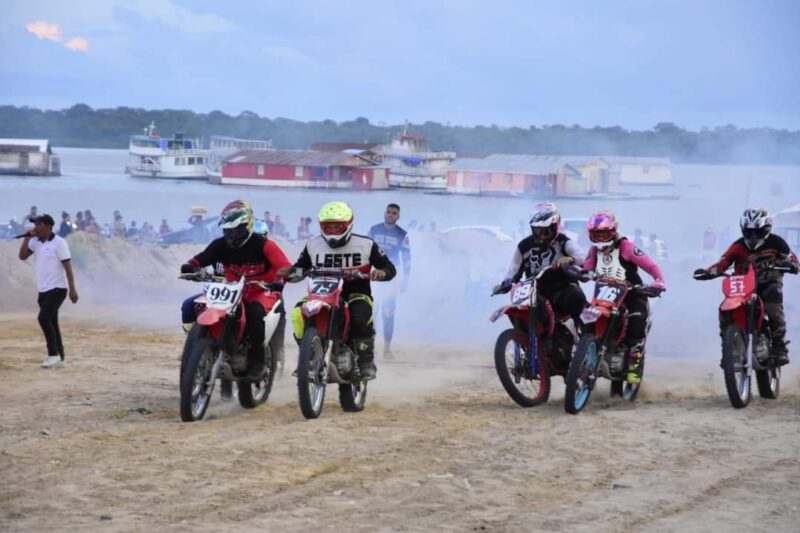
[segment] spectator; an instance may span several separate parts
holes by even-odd
[[[430,223],[430,230],[429,228],[430,233],[435,234],[439,234],[435,220]]]
[[[289,232],[285,226],[282,222],[280,215],[276,215],[273,226],[272,230],[269,232],[274,235],[286,238],[289,238]]]
[[[271,235],[273,232],[274,222],[271,217],[271,212],[269,211],[265,211],[264,213],[264,217],[263,219],[268,229],[268,231]]]
[[[91,217],[86,225],[85,230],[88,234],[101,235],[101,229],[94,218],[95,217]]]
[[[125,238],[127,234],[126,227],[122,216],[118,211],[114,211],[114,220],[112,228],[113,236],[116,237]]]
[[[75,304],[78,300],[71,263],[71,255],[66,241],[53,233],[54,220],[50,215],[45,214],[33,218],[34,228],[26,233],[19,251],[19,259],[23,261],[36,253],[36,276],[38,292],[38,302],[40,309],[38,320],[46,341],[48,354],[40,365],[44,368],[59,368],[64,366],[64,349],[58,321],[58,311],[65,298],[69,296],[71,302]]]
[[[300,223],[297,229],[297,240],[303,242],[309,239],[311,236],[309,229],[309,225],[308,220],[305,216],[300,218]]]
[[[132,221],[129,228],[126,231],[125,236],[130,239],[137,238],[140,236],[140,231],[137,227],[136,221]]]
[[[159,235],[164,235],[171,232],[172,231],[167,222],[167,219],[162,219],[158,232]]]
[[[84,214],[81,210],[76,213],[75,226],[75,230],[78,231],[85,231],[86,221],[84,218]]]
[[[74,231],[74,226],[70,218],[70,214],[63,210],[62,215],[62,219],[58,233],[59,237],[65,238]]]
[[[33,229],[34,223],[30,221],[38,216],[37,206],[33,205],[27,214],[23,215],[22,222],[23,227],[27,230]]]
[[[644,243],[642,235],[642,231],[641,229],[637,227],[634,231],[634,235],[633,242],[634,246],[640,249],[644,250]]]

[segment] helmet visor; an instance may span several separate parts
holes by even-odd
[[[227,243],[232,246],[239,246],[246,241],[249,235],[249,232],[246,224],[242,224],[234,228],[229,228],[223,229],[223,235]]]
[[[748,228],[744,227],[746,228],[742,228],[742,233],[744,238],[748,245],[755,246],[762,241],[769,235],[770,231],[769,227],[753,228]]]
[[[589,237],[592,242],[601,243],[605,243],[613,241],[615,236],[615,230],[606,229],[604,230],[593,230],[589,231]]]
[[[551,225],[544,227],[538,227],[536,226],[532,227],[532,233],[535,238],[540,241],[546,241],[552,239],[555,235],[555,225]]]
[[[335,236],[344,234],[347,230],[348,226],[348,222],[321,222],[320,227],[323,234],[328,235]]]

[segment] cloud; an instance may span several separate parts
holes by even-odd
[[[51,40],[57,42],[61,42],[63,39],[60,26],[57,24],[50,23],[45,21],[34,21],[26,24],[26,28],[28,32],[34,34],[37,38],[42,39]]]
[[[234,30],[235,26],[228,20],[215,14],[209,14],[195,13],[187,9],[177,6],[169,0],[138,0],[124,4],[124,8],[135,12],[149,21],[157,21],[187,33],[196,34],[224,33]]]
[[[86,53],[90,52],[89,42],[85,38],[81,37],[75,37],[66,42],[64,46],[69,49],[73,51]]]

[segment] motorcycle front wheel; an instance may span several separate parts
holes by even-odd
[[[182,421],[189,422],[201,420],[204,416],[208,407],[215,383],[211,380],[212,370],[215,360],[219,356],[218,349],[214,347],[212,340],[198,331],[195,336],[190,336],[186,341],[191,343],[184,352],[185,359],[182,363],[182,371],[180,381],[180,413]]]
[[[584,408],[587,403],[597,378],[596,372],[599,363],[596,338],[594,334],[587,333],[581,336],[567,374],[565,396],[565,410],[571,414],[577,414]]]
[[[747,344],[744,333],[735,324],[729,324],[724,331],[722,347],[722,365],[727,395],[732,405],[736,408],[744,408],[749,404],[751,397],[751,380],[747,368],[748,363]]]
[[[327,379],[327,368],[325,364],[325,343],[318,330],[313,327],[307,327],[304,332],[301,343],[298,357],[297,378],[298,393],[301,412],[306,419],[313,419],[319,417],[323,409]]]
[[[529,353],[529,341],[526,333],[518,329],[509,329],[504,331],[499,335],[495,345],[494,356],[495,368],[501,383],[509,396],[518,404],[523,407],[531,407],[544,403],[548,400],[550,392],[550,378],[548,368],[537,355]],[[535,373],[531,371],[530,357],[538,357],[533,366]]]

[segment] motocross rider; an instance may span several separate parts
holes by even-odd
[[[547,201],[537,205],[529,221],[532,234],[520,241],[517,245],[505,278],[501,283],[493,288],[493,294],[508,292],[513,284],[521,279],[523,275],[527,278],[534,277],[543,270],[552,269],[541,276],[538,286],[539,296],[549,300],[557,313],[570,315],[577,330],[580,326],[580,315],[586,303],[586,298],[576,279],[565,272],[563,268],[574,264],[580,266],[584,261],[584,255],[577,243],[560,231],[561,217],[555,205]],[[540,320],[547,320],[544,307],[540,306]]]
[[[223,237],[214,240],[201,252],[181,266],[181,273],[194,273],[206,266],[222,263],[226,280],[237,281],[244,275],[247,281],[259,281],[274,285],[273,290],[279,291],[282,287],[282,280],[277,274],[280,269],[289,267],[290,263],[282,250],[265,236],[254,232],[255,220],[252,209],[247,203],[237,200],[230,203],[222,210],[218,224],[223,229]],[[281,297],[253,283],[245,286],[243,300],[250,346],[247,356],[247,378],[257,381],[264,373],[264,320],[266,313]],[[285,327],[285,311],[281,308],[281,319],[270,343],[273,356],[280,358],[283,350],[283,335]]]
[[[783,272],[765,269],[778,261],[784,261],[790,264],[792,273],[797,274],[800,270],[800,264],[797,257],[783,238],[772,233],[772,218],[766,210],[761,208],[745,209],[740,219],[741,237],[729,246],[718,262],[705,269],[699,269],[694,272],[695,277],[711,274],[720,274],[733,265],[737,274],[746,273],[749,264],[753,264],[756,271],[757,286],[756,291],[763,302],[768,317],[772,340],[770,352],[776,365],[781,366],[789,363],[786,336],[786,325],[783,307]],[[726,325],[721,316],[720,327],[721,335]]]
[[[636,285],[642,285],[642,280],[638,272],[639,266],[655,280],[649,287],[651,292],[664,292],[666,287],[661,270],[652,259],[625,237],[620,235],[618,221],[611,211],[600,211],[590,217],[587,226],[590,241],[593,243],[583,267],[586,271],[593,272],[598,277],[610,278]],[[624,299],[628,314],[628,324],[624,342],[629,349],[628,362],[628,370],[625,380],[630,383],[641,383],[645,342],[649,312],[649,303],[646,295],[635,291],[629,291]]]
[[[344,268],[351,267],[368,277],[361,279],[344,279],[343,297],[348,304],[350,315],[350,337],[355,348],[361,377],[365,380],[375,379],[376,367],[374,361],[374,342],[375,332],[372,319],[373,314],[370,281],[388,281],[396,276],[396,267],[372,239],[353,233],[354,214],[349,205],[339,200],[323,205],[318,216],[321,234],[310,239],[306,244],[298,259],[292,267],[292,279],[302,279],[303,272],[313,268]],[[295,339],[302,339],[304,323],[300,307],[301,301],[292,312],[292,323]],[[288,275],[288,267],[281,275]]]

